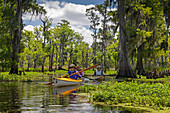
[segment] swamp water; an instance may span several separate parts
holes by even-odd
[[[133,113],[140,112],[142,113],[142,111],[137,111],[134,109],[128,109],[117,107],[106,107],[98,105],[95,105],[88,103],[88,99],[85,98],[81,96],[76,95],[76,90],[78,86],[74,86],[58,88],[54,88],[53,86],[45,85],[44,86],[42,82],[1,82],[0,85],[0,112],[9,113],[60,113]]]

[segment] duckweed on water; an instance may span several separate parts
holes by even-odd
[[[82,92],[89,93],[91,94],[90,99],[91,101],[98,102],[103,102],[108,105],[113,105],[123,103],[128,106],[136,106],[147,107],[155,109],[162,110],[166,109],[166,110],[170,109],[170,83],[163,83],[165,84],[159,83],[152,84],[148,83],[144,83],[142,84],[135,82],[116,82],[114,83],[110,81],[106,83],[98,85],[86,85],[79,88]]]

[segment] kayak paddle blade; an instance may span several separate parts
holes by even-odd
[[[44,84],[45,85],[50,85],[54,83],[53,80],[52,82]]]

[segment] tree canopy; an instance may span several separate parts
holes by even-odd
[[[147,70],[151,70],[167,68],[170,66],[170,50],[169,43],[170,31],[169,27],[170,23],[170,1],[166,0],[149,0],[145,1],[141,0],[107,0],[90,8],[86,9],[86,15],[91,24],[89,28],[93,33],[91,35],[93,42],[91,46],[86,41],[86,37],[72,29],[71,24],[68,20],[63,19],[54,26],[52,21],[46,16],[40,19],[42,23],[40,27],[35,27],[33,31],[22,30],[24,28],[22,17],[24,13],[30,13],[33,15],[43,15],[47,14],[43,7],[38,4],[35,0],[15,0],[11,1],[7,0],[0,0],[0,66],[0,70],[4,71],[8,70],[11,74],[18,74],[18,68],[28,70],[32,68],[36,69],[41,68],[42,73],[46,70],[52,71],[58,69],[66,68],[73,63],[82,67],[85,68],[94,64],[99,63],[102,67],[104,71],[110,70],[110,69],[119,71],[117,77],[136,77],[136,74],[145,75]]]

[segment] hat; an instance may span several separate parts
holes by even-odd
[[[72,63],[69,67],[69,68],[74,67],[75,69],[75,65],[73,64]]]
[[[100,64],[98,67],[97,65],[97,68],[101,68]]]

